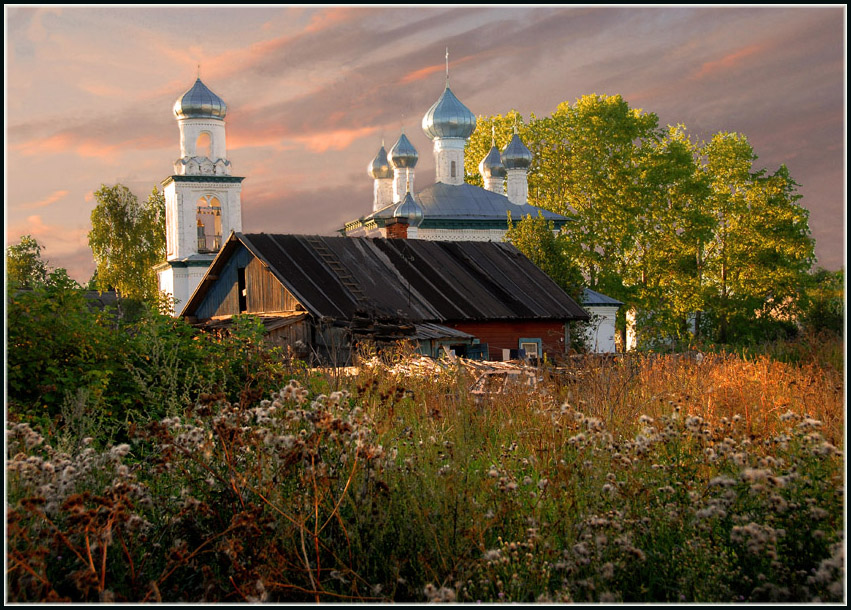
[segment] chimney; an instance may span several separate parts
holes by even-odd
[[[393,218],[388,220],[385,226],[386,238],[407,239],[408,237],[408,221],[404,218]]]

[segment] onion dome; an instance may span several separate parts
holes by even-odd
[[[437,101],[425,114],[422,121],[422,127],[426,135],[432,140],[440,138],[457,138],[468,139],[476,128],[476,116],[465,106],[460,102],[447,85],[443,93]]]
[[[192,87],[187,91],[175,102],[173,110],[175,115],[178,119],[197,118],[212,118],[224,120],[227,108],[224,101],[214,93],[198,78]]]
[[[384,179],[393,178],[393,171],[390,165],[384,146],[382,146],[376,156],[367,168],[368,174],[374,179]]]
[[[399,138],[389,151],[391,161],[394,167],[403,168],[414,168],[418,161],[418,153],[404,133],[402,133]]]
[[[409,190],[404,199],[394,210],[393,217],[399,219],[405,219],[410,227],[417,227],[422,223],[424,214],[422,208],[414,199]]]
[[[503,152],[501,158],[506,169],[527,169],[531,164],[533,158],[531,153],[518,136],[516,127],[515,126],[513,136]]]
[[[506,175],[506,169],[501,159],[499,150],[494,144],[489,152],[479,165],[479,171],[482,176],[505,177]]]

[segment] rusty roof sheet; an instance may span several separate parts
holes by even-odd
[[[212,275],[239,242],[268,266],[270,270],[308,311],[318,317],[350,320],[361,315],[376,319],[418,322],[448,322],[498,320],[565,320],[588,319],[588,314],[544,273],[510,244],[495,242],[463,242],[298,235],[236,233],[231,236],[209,271]],[[184,315],[191,315],[211,283],[203,281],[184,309]]]

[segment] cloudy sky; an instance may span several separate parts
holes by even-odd
[[[657,114],[661,125],[683,123],[697,141],[723,130],[745,133],[758,156],[755,166],[773,171],[785,163],[800,186],[821,266],[836,270],[845,262],[845,5],[752,7],[465,6],[335,7],[260,6],[256,7],[43,7],[6,5],[5,237],[7,246],[29,233],[44,245],[43,257],[81,281],[88,280],[94,268],[86,236],[94,203],[92,193],[102,184],[125,183],[143,198],[170,173],[179,152],[178,127],[171,110],[175,100],[193,84],[200,63],[201,79],[228,103],[227,144],[234,175],[243,176],[243,229],[248,232],[332,233],[344,223],[371,211],[372,183],[365,170],[384,138],[389,148],[403,128],[420,154],[415,186],[422,188],[434,180],[431,144],[420,129],[421,117],[444,89],[444,49],[449,48],[452,91],[478,116],[517,110],[523,115],[549,115],[559,103],[588,94],[621,94],[632,107]]]

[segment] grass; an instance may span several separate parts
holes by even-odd
[[[409,354],[401,353],[344,378],[339,371],[301,371],[274,395],[233,405],[211,394],[181,414],[151,423],[128,444],[97,451],[91,446],[54,448],[26,424],[12,424],[7,432],[8,544],[7,594],[9,601],[334,602],[368,601],[545,602],[641,602],[842,601],[844,597],[844,378],[836,368],[801,359],[788,364],[764,355],[644,356],[576,362],[569,375],[544,370],[542,391],[498,395],[479,405],[468,393],[472,378],[463,367],[421,371]]]

